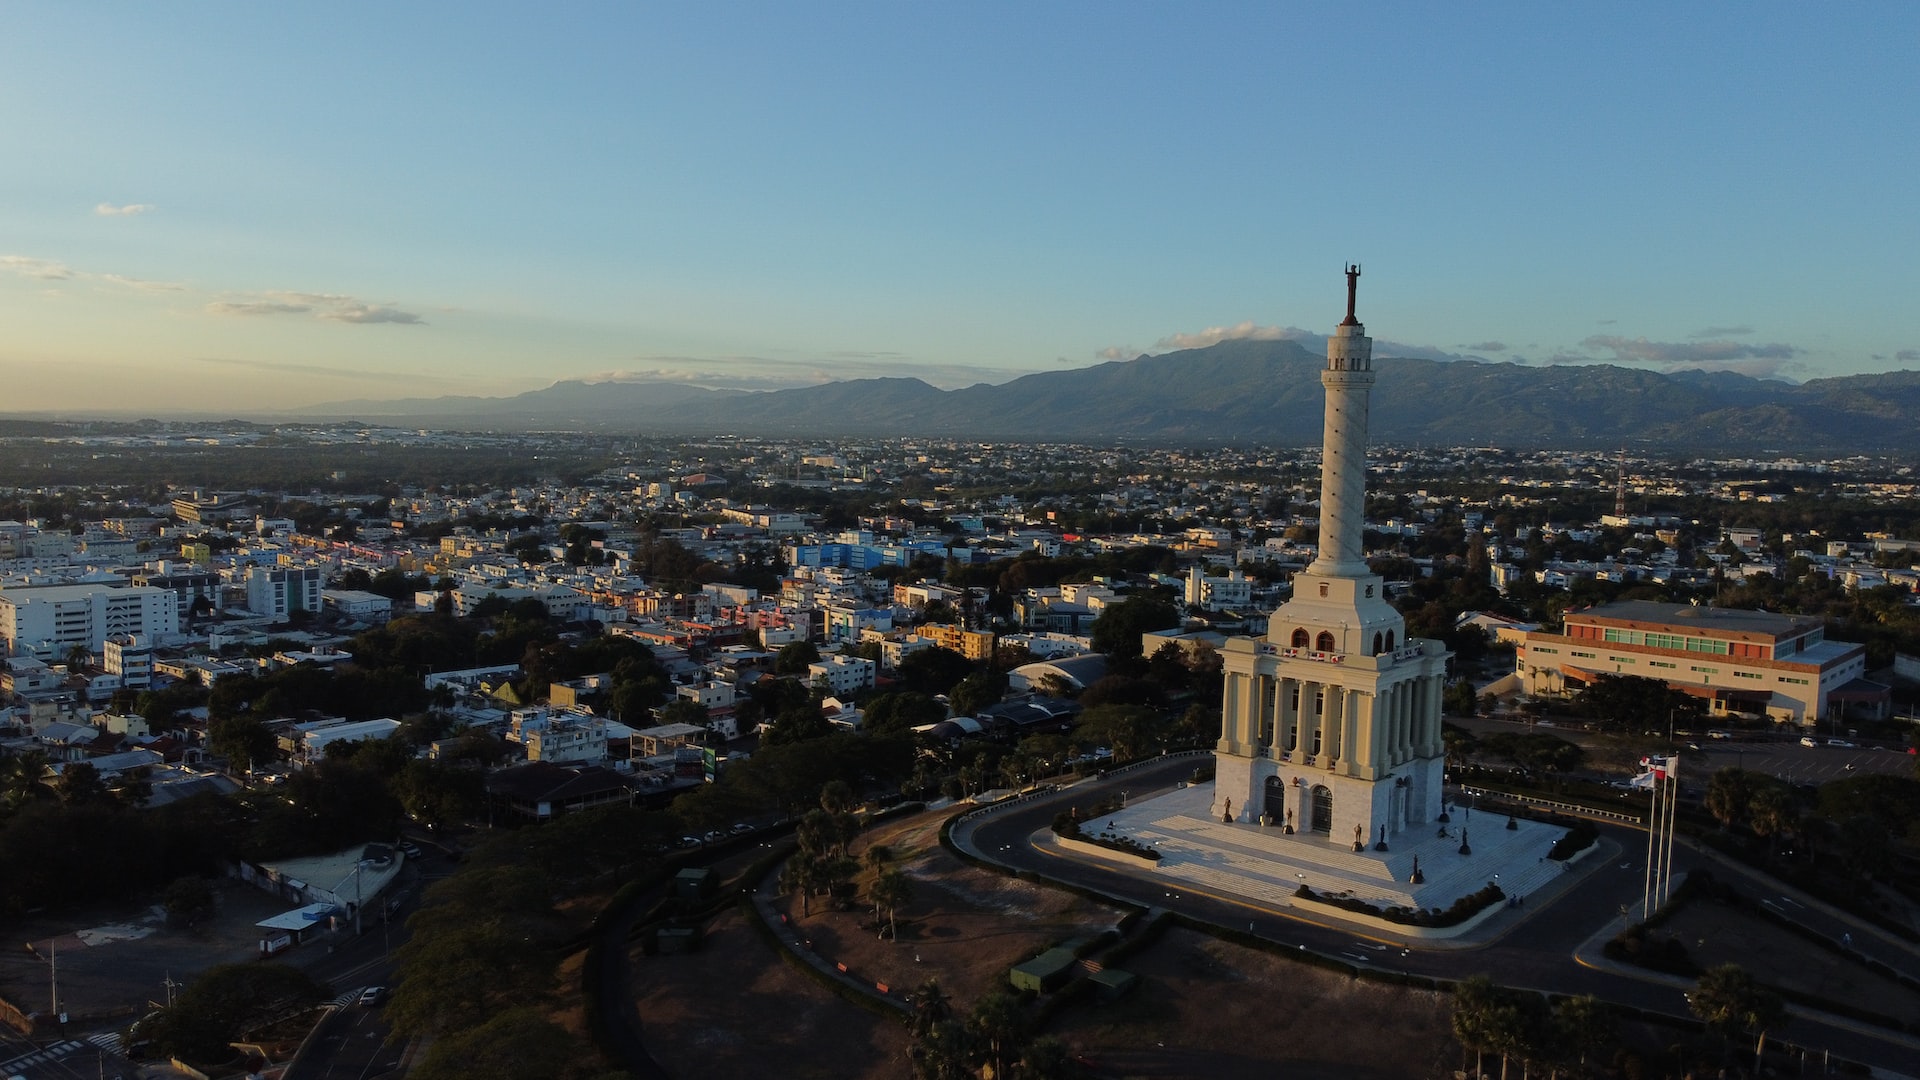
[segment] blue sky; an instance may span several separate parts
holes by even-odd
[[[1343,262],[1362,261],[1361,312],[1381,354],[1474,355],[1493,360],[1719,367],[1797,379],[1920,366],[1916,5],[1107,3],[163,5],[13,2],[0,8],[0,348],[9,410],[272,409],[353,398],[512,393],[575,377],[666,378],[759,389],[873,375],[914,375],[950,387],[1240,336],[1324,334],[1343,314]]]

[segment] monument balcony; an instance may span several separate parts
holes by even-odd
[[[1336,664],[1345,663],[1346,653],[1328,652],[1304,648],[1280,646],[1269,643],[1263,643],[1261,649],[1264,654],[1293,659],[1305,659],[1317,662]]]

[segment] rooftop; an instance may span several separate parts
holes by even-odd
[[[1643,629],[1673,629],[1701,631],[1717,637],[1775,641],[1800,635],[1824,625],[1819,618],[1753,610],[1719,608],[1636,600],[1597,605],[1583,610],[1566,612],[1567,623],[1593,623]]]

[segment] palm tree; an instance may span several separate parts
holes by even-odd
[[[994,1076],[1005,1076],[1009,1062],[1016,1057],[1024,1034],[1025,1022],[1018,1000],[1008,991],[996,989],[983,997],[976,1003],[968,1019],[967,1027],[980,1041],[981,1049]]]
[[[1795,818],[1795,808],[1792,794],[1781,784],[1768,784],[1755,791],[1749,804],[1750,825],[1756,835],[1762,838],[1772,838],[1791,831]],[[1777,841],[1769,847],[1778,848]]]
[[[1463,1047],[1475,1053],[1474,1077],[1483,1076],[1482,1061],[1485,1051],[1496,1049],[1494,1015],[1498,1000],[1498,990],[1487,975],[1474,975],[1455,985],[1455,1002],[1451,1020],[1453,1033]]]
[[[789,858],[781,880],[782,888],[787,891],[798,891],[802,900],[804,917],[810,916],[810,898],[820,885],[822,879],[823,857],[803,850]]]
[[[34,750],[22,754],[0,758],[0,805],[11,811],[29,801],[51,797],[55,793],[51,785],[53,776],[48,757],[44,751]]]
[[[889,937],[897,942],[897,910],[911,901],[913,893],[911,882],[903,872],[889,869],[880,873],[870,887],[870,894],[876,906],[876,910],[884,909],[888,920]]]
[[[1584,1072],[1588,1056],[1603,1049],[1613,1041],[1615,1033],[1614,1018],[1609,1009],[1593,995],[1582,995],[1561,1000],[1553,1012],[1554,1033],[1561,1044],[1576,1053],[1580,1068]]]
[[[1706,808],[1726,828],[1730,828],[1752,800],[1754,791],[1750,774],[1736,767],[1728,766],[1717,770],[1710,779],[1705,799]]]
[[[1736,1033],[1752,1033],[1756,1036],[1754,1074],[1758,1076],[1762,1063],[1767,1031],[1781,1025],[1786,1019],[1785,1007],[1779,995],[1754,978],[1748,971],[1736,964],[1717,965],[1701,975],[1694,990],[1687,995],[1690,1009],[1710,1028],[1729,1038]]]

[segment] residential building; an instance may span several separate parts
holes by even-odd
[[[179,633],[179,610],[175,594],[167,590],[142,586],[120,587],[103,584],[28,586],[0,590],[0,637],[10,655],[31,654],[45,658],[58,658],[77,646],[95,655],[102,651],[107,637],[117,634],[135,634],[153,641],[166,641]]]

